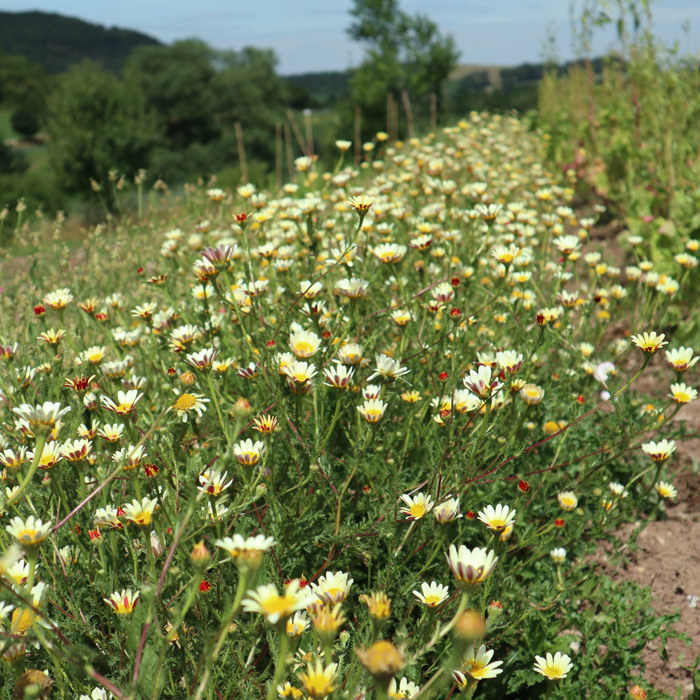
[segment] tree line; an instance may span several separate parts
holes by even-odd
[[[23,57],[0,55],[0,106],[10,110],[13,130],[29,141],[45,134],[45,167],[36,167],[16,149],[0,144],[0,207],[18,197],[52,208],[60,207],[64,198],[89,191],[89,184],[103,192],[107,206],[113,206],[115,172],[130,181],[143,168],[151,177],[172,184],[225,172],[232,183],[247,176],[257,180],[279,176],[281,151],[291,168],[291,158],[302,154],[334,158],[333,142],[339,138],[355,141],[357,147],[379,131],[387,131],[392,139],[403,138],[437,122],[450,103],[463,111],[474,86],[465,80],[462,91],[446,90],[447,80],[459,57],[453,37],[443,34],[429,16],[403,13],[397,0],[354,0],[347,34],[366,49],[361,64],[347,74],[347,93],[319,103],[304,86],[277,74],[277,58],[272,50],[249,47],[236,51],[219,51],[198,40],[178,41],[170,45],[139,45],[130,52],[119,73],[87,59],[57,76],[48,76],[41,67]],[[317,115],[300,114],[310,107],[323,107]]]

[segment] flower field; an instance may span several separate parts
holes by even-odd
[[[0,352],[2,494],[0,498],[0,641],[2,697],[131,698],[302,698],[348,700],[407,698],[665,697],[644,674],[642,651],[649,640],[664,648],[674,617],[653,612],[649,589],[605,576],[592,557],[604,544],[615,557],[623,524],[655,521],[676,496],[671,470],[685,427],[674,416],[697,397],[695,350],[673,341],[672,329],[693,302],[699,241],[677,233],[671,266],[657,267],[644,236],[628,232],[614,248],[592,235],[606,210],[575,201],[576,172],[551,172],[543,163],[548,140],[514,117],[473,114],[455,126],[405,143],[390,143],[382,132],[363,147],[363,163],[349,163],[350,142],[340,141],[335,171],[323,173],[312,157],[296,159],[296,180],[271,193],[244,183],[233,192],[198,184],[138,221],[109,222],[88,232],[78,248],[66,248],[59,233],[16,279],[7,263]],[[664,389],[651,399],[635,390],[641,374],[657,376]]]

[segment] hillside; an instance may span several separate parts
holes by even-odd
[[[48,74],[60,73],[86,58],[95,60],[111,71],[119,72],[126,58],[135,47],[143,45],[159,45],[159,40],[136,31],[114,27],[110,28],[58,14],[32,11],[23,13],[0,12],[0,52],[25,56],[32,61],[41,65]]]

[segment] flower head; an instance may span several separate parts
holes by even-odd
[[[420,687],[403,676],[398,685],[394,678],[391,680],[388,691],[388,697],[394,700],[409,700],[419,693]]]
[[[492,393],[501,388],[504,384],[496,377],[492,377],[492,370],[490,366],[486,365],[480,365],[477,371],[470,369],[469,377],[465,377],[463,381],[466,388],[476,396],[482,399],[488,399]]]
[[[315,333],[307,331],[302,330],[292,333],[289,339],[289,347],[296,356],[301,359],[307,359],[313,356],[319,349],[321,345],[321,339]]]
[[[356,653],[360,661],[370,674],[376,678],[388,680],[404,667],[405,663],[405,655],[391,642],[387,640],[379,640],[366,649],[356,649]]]
[[[218,539],[214,542],[215,546],[219,547],[225,550],[240,569],[257,570],[262,562],[263,554],[269,551],[275,544],[274,538],[266,536],[262,534],[244,539],[240,534],[236,533],[233,537],[226,537],[223,539]]]
[[[655,461],[666,461],[676,449],[676,444],[674,440],[663,439],[658,442],[651,441],[642,445],[642,450],[647,454]]]
[[[23,404],[19,407],[13,408],[13,412],[28,423],[33,432],[43,432],[48,433],[54,428],[61,417],[71,410],[70,406],[62,408],[60,403],[48,402],[49,401],[34,406],[27,404]]]
[[[433,510],[434,516],[439,524],[444,525],[462,517],[462,515],[459,511],[459,499],[455,498],[451,498],[435,506]]]
[[[233,449],[234,456],[239,463],[245,466],[255,466],[260,460],[266,449],[265,443],[261,441],[254,442],[250,439],[246,439],[238,443],[234,444]]]
[[[464,585],[479,583],[485,580],[492,572],[498,559],[494,551],[488,551],[484,548],[475,548],[471,551],[463,544],[458,549],[455,545],[451,545],[447,557],[448,564],[458,582]]]
[[[435,608],[446,600],[449,596],[449,587],[433,581],[429,585],[426,581],[421,584],[421,592],[413,590],[413,595],[424,605],[429,608]]]
[[[376,367],[374,373],[368,377],[368,382],[378,376],[387,383],[393,383],[397,378],[403,381],[403,376],[411,372],[408,368],[400,366],[400,362],[384,354],[376,355]]]
[[[658,494],[662,498],[669,499],[673,499],[677,497],[677,490],[671,483],[663,481],[656,482],[655,488]]]
[[[147,526],[151,524],[152,516],[157,504],[157,499],[149,499],[146,495],[141,501],[135,500],[131,503],[125,505],[123,509],[126,519],[132,523],[141,526]]]
[[[323,602],[327,604],[341,603],[345,601],[353,582],[353,578],[349,578],[349,574],[341,571],[329,572],[318,579],[318,583],[312,583],[313,593]]]
[[[366,214],[373,203],[372,199],[366,195],[358,195],[350,198],[348,202],[349,206],[359,213],[361,216]]]
[[[115,592],[108,598],[103,599],[113,610],[117,615],[124,615],[132,613],[135,607],[139,597],[139,592],[134,592],[129,589],[124,589],[120,592]]]
[[[61,288],[48,293],[43,297],[42,301],[54,310],[58,311],[64,309],[74,298],[69,289],[67,288]]]
[[[494,654],[494,650],[487,650],[484,645],[480,645],[476,651],[473,646],[467,651],[460,667],[461,671],[467,674],[472,678],[477,681],[484,679],[493,678],[502,673],[503,669],[499,668],[503,662],[501,661],[491,661]]]
[[[133,389],[126,392],[118,390],[118,403],[106,396],[101,396],[101,401],[104,408],[119,415],[128,415],[133,411],[136,405],[143,397],[143,393],[139,394],[138,390]]]
[[[408,516],[409,520],[417,520],[422,518],[432,510],[434,503],[433,499],[428,495],[418,492],[414,497],[407,494],[402,494],[401,499],[407,506],[400,508],[400,512]]]
[[[31,515],[24,521],[20,516],[16,516],[10,520],[10,524],[6,526],[6,531],[15,537],[19,544],[25,547],[34,547],[40,545],[48,536],[52,529],[52,523],[45,523]]]
[[[655,354],[660,348],[668,343],[664,340],[665,336],[664,334],[658,334],[655,332],[645,332],[638,335],[631,336],[631,340],[642,350],[646,353],[651,354]]]
[[[678,372],[684,372],[698,362],[700,357],[693,357],[693,348],[681,347],[679,348],[665,351],[666,359],[671,368]]]
[[[311,593],[306,589],[300,589],[300,581],[296,579],[285,587],[284,595],[280,596],[274,584],[265,584],[247,592],[249,597],[242,601],[243,609],[247,612],[256,612],[264,615],[268,622],[275,624],[281,621],[285,622],[294,612],[305,609],[311,600]]]
[[[206,409],[206,405],[210,400],[201,394],[184,392],[180,395],[172,406],[173,410],[176,414],[183,422],[187,422],[190,413],[196,413],[199,418]]]
[[[323,373],[326,379],[324,383],[327,386],[337,389],[346,389],[351,385],[354,372],[354,368],[347,369],[349,368],[338,361],[329,368],[324,369]]]
[[[498,504],[495,508],[490,505],[478,513],[478,519],[484,523],[491,529],[498,532],[502,531],[511,526],[515,523],[515,519],[516,511],[506,505]]]
[[[696,399],[698,394],[697,390],[691,387],[689,387],[684,383],[675,383],[670,386],[671,391],[670,395],[677,404],[685,404]]]
[[[568,511],[573,511],[577,507],[578,503],[578,499],[576,495],[571,491],[566,491],[558,494],[557,498],[559,505],[563,510]]]
[[[554,562],[559,564],[564,563],[567,554],[566,549],[562,548],[555,548],[550,551],[550,556]]]
[[[372,423],[377,423],[381,420],[385,413],[388,405],[382,399],[370,399],[365,401],[363,405],[356,408],[360,412],[367,422]]]
[[[536,661],[534,665],[534,670],[550,680],[557,680],[565,678],[569,672],[574,667],[569,656],[557,651],[553,657],[551,653],[546,653],[546,658],[536,655]]]
[[[320,700],[331,694],[336,688],[337,664],[332,663],[324,667],[320,659],[317,657],[315,667],[310,662],[307,666],[305,672],[300,674],[299,678],[309,698],[316,700]]]
[[[291,380],[292,385],[303,386],[307,384],[317,373],[316,367],[310,363],[295,360],[283,367],[283,373]]]
[[[287,620],[286,629],[287,636],[292,637],[300,637],[308,628],[310,624],[310,619],[305,611],[297,611],[294,615],[294,617]]]
[[[233,480],[227,480],[228,473],[212,469],[207,469],[199,477],[200,484],[197,490],[206,492],[210,497],[217,497],[221,495],[225,489],[229,487],[233,482]]]

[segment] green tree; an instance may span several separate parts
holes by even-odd
[[[420,14],[411,16],[400,10],[398,0],[355,0],[350,13],[354,19],[347,32],[353,39],[366,45],[366,57],[351,77],[352,101],[363,107],[363,124],[375,129],[380,128],[386,117],[387,92],[391,94],[394,100],[400,101],[402,91],[406,90],[414,104],[418,117],[427,113],[426,97],[433,92],[440,103],[445,81],[456,65],[459,54],[452,36],[441,34],[437,25],[428,16]]]
[[[40,65],[31,62],[23,56],[16,56],[0,54],[0,103],[12,110],[11,123],[14,130],[19,134],[26,137],[33,137],[42,126],[46,116],[47,97],[50,89],[50,82]]]
[[[238,51],[215,51],[200,41],[181,41],[167,47],[144,47],[136,50],[126,66],[125,77],[127,82],[143,92],[147,104],[156,113],[162,141],[154,151],[151,166],[152,170],[169,181],[208,175],[238,163],[238,143],[235,130],[236,122],[241,124],[247,158],[274,162],[274,134],[276,121],[284,117],[284,112],[293,97],[290,87],[275,71],[277,60],[273,51],[248,47]]]
[[[181,149],[195,143],[207,143],[218,137],[219,133],[214,116],[216,109],[217,95],[212,84],[216,71],[214,64],[215,52],[204,42],[197,40],[176,41],[171,46],[145,46],[136,48],[125,66],[125,81],[143,93],[147,105],[157,115],[158,125],[167,147]]]
[[[146,107],[144,99],[140,92],[103,69],[96,62],[84,61],[64,75],[50,102],[47,129],[50,136],[49,145],[50,159],[60,178],[61,185],[68,191],[85,191],[92,179],[102,186],[108,205],[114,204],[110,198],[111,188],[107,187],[109,170],[116,168],[121,172],[130,175],[146,164],[156,136],[156,123],[153,115]]]

